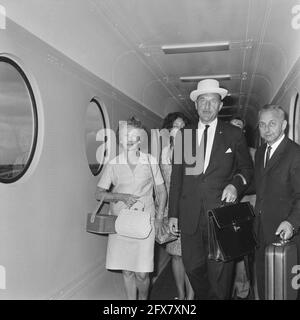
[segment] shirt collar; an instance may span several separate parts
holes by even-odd
[[[271,146],[272,149],[270,149],[274,152],[277,148],[279,145],[283,140],[285,136],[285,134],[283,134],[283,136],[277,141],[273,144]],[[271,145],[267,144],[267,147]]]
[[[209,122],[209,127],[212,128],[214,128],[215,129],[217,125],[218,119],[219,118],[215,118],[210,124]],[[202,120],[199,120],[198,125],[198,129],[200,130],[204,130],[206,125],[207,124],[204,124],[200,121]]]

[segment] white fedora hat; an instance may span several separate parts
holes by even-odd
[[[217,80],[213,79],[206,79],[198,82],[197,89],[191,92],[190,95],[190,99],[195,102],[197,99],[199,95],[207,93],[216,93],[220,95],[221,97],[221,99],[222,101],[227,94],[228,92],[228,90],[224,89],[219,87],[219,83]]]

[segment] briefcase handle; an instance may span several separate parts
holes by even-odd
[[[239,202],[236,200],[233,202],[227,202],[223,200],[222,202],[221,200],[221,204],[220,207],[223,207],[236,204]]]
[[[100,198],[100,199],[96,208],[92,213],[90,218],[90,222],[93,223],[94,223],[96,214],[98,213],[101,208],[102,205],[104,200],[104,196],[103,194]]]
[[[291,242],[291,239],[285,240],[280,237],[280,236],[280,235],[276,235],[281,238],[278,239],[280,240],[277,242],[272,243],[272,245],[278,246],[282,246],[287,244]]]

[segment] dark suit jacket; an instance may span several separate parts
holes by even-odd
[[[289,139],[285,137],[273,154],[266,168],[264,168],[264,158],[266,143],[257,150],[255,158],[255,171],[256,201],[255,212],[258,219],[262,223],[264,238],[267,245],[275,240],[274,234],[280,223],[285,220],[289,221],[297,230],[300,225],[300,146]]]
[[[173,163],[170,187],[169,212],[169,217],[175,217],[179,218],[179,227],[183,233],[192,234],[195,232],[201,216],[204,226],[207,222],[206,215],[207,210],[217,207],[221,204],[221,198],[223,190],[228,184],[232,184],[237,188],[238,194],[241,194],[247,187],[252,177],[253,172],[251,159],[246,142],[241,130],[227,123],[218,120],[211,153],[209,164],[204,174],[194,176],[185,174],[185,169],[194,166],[189,164],[184,161],[184,155],[182,164]],[[191,129],[193,142],[193,153],[195,154],[197,124],[184,129]],[[247,185],[244,185],[240,176],[235,175],[241,173],[247,181]],[[182,153],[184,153],[186,143],[182,143]],[[183,130],[182,135],[186,135],[186,130]],[[232,152],[225,153],[230,148]],[[177,147],[177,140],[175,143],[175,150]]]

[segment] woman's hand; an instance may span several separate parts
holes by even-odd
[[[140,197],[130,194],[122,194],[121,198],[121,202],[122,200],[126,205],[129,208],[136,203],[139,198]]]
[[[155,233],[160,233],[162,232],[163,222],[163,218],[158,218],[156,217],[154,221]]]
[[[160,218],[156,217],[154,223],[155,229],[155,233],[158,237],[162,237],[160,236],[165,233],[163,221],[163,218]]]
[[[174,236],[178,236],[180,235],[180,231],[178,229],[178,218],[172,217],[168,220],[169,227],[171,234],[176,235]]]
[[[109,192],[105,189],[101,188],[98,187],[96,193],[96,199],[99,200],[101,199],[105,201],[113,202],[117,202],[121,201],[125,203],[126,206],[130,208],[133,204],[135,204],[140,197],[132,194],[120,193]]]

